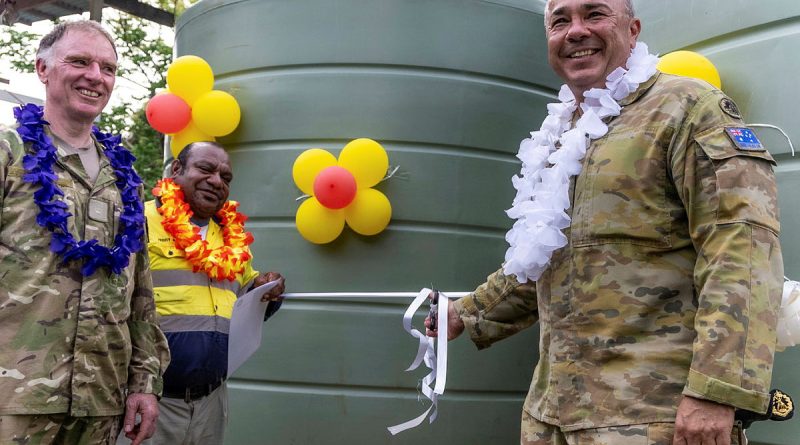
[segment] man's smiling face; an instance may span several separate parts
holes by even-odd
[[[101,33],[88,30],[70,30],[53,45],[52,52],[48,60],[37,60],[37,74],[46,87],[46,106],[48,110],[62,116],[69,116],[83,120],[92,120],[100,114],[107,104],[115,83],[117,60],[116,53],[111,43]]]
[[[214,143],[198,142],[183,150],[191,149],[186,159],[186,165],[182,165],[179,160],[174,161],[172,171],[174,180],[181,188],[184,194],[184,200],[190,207],[196,217],[205,220],[217,213],[223,206],[229,195],[229,189],[233,176],[228,155],[222,147]]]
[[[629,15],[625,5],[625,0],[549,0],[545,13],[545,20],[548,48],[548,60],[554,70],[567,84],[576,96],[593,87],[604,88],[606,77],[617,67],[624,66],[635,44],[641,28],[639,20]]]

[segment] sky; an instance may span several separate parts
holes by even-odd
[[[8,80],[8,84],[0,82],[0,89],[44,100],[45,94],[44,86],[39,80],[35,73],[19,73],[13,70],[7,60],[0,60],[0,78]],[[136,95],[140,96],[144,94],[144,89],[133,83],[121,78],[117,78],[113,93],[109,104],[106,110],[123,99]],[[13,108],[18,105],[0,101],[0,124],[13,125],[15,121],[13,115]],[[30,26],[19,24],[13,26],[20,30],[25,30],[42,35],[49,31],[52,25],[50,21],[46,20],[34,23]],[[171,29],[153,25],[153,29],[147,31],[156,33],[160,31],[163,38],[169,42],[173,39]],[[104,8],[103,17],[110,17],[117,12],[110,8]],[[66,20],[74,20],[80,18],[80,15],[66,16]],[[82,16],[88,20],[88,12]]]

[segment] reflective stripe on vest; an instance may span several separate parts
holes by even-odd
[[[160,327],[166,333],[178,332],[209,331],[218,332],[228,334],[230,329],[230,320],[226,318],[218,316],[195,316],[174,315],[170,316],[164,316],[160,318]]]
[[[238,282],[211,280],[204,272],[193,272],[190,270],[153,270],[151,273],[154,287],[163,287],[187,285],[190,286],[210,286],[230,291],[238,295],[240,287]]]

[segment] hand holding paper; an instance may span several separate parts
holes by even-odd
[[[270,301],[282,301],[283,299],[282,295],[285,290],[285,280],[280,273],[274,272],[268,272],[255,278],[254,285],[257,288],[270,282],[278,282],[275,286],[265,289],[266,292],[261,295],[261,302]]]
[[[237,299],[234,305],[230,325],[228,352],[228,371],[226,375],[230,376],[260,347],[262,335],[262,327],[264,320],[264,316],[269,300],[262,298],[274,294],[273,290],[280,290],[283,294],[283,277],[276,280],[267,282],[258,286]],[[255,280],[256,284],[262,278],[270,274],[266,274]]]

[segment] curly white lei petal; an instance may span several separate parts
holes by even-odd
[[[505,236],[510,245],[505,256],[504,273],[508,275],[514,274],[521,283],[537,280],[548,266],[553,252],[565,246],[568,240],[562,231],[571,224],[566,210],[570,208],[569,188],[571,177],[580,173],[584,156],[591,140],[600,138],[609,130],[603,119],[619,115],[622,109],[618,102],[636,90],[639,85],[655,75],[658,58],[648,52],[647,45],[639,41],[633,50],[626,64],[627,69],[619,67],[606,78],[606,89],[594,88],[584,93],[584,101],[580,104],[582,115],[572,128],[572,117],[578,106],[571,90],[563,84],[557,98],[562,102],[547,104],[548,113],[539,130],[531,133],[531,137],[521,141],[518,157],[522,162],[521,173],[512,177],[512,183],[517,192],[511,209],[507,210],[508,216],[517,221]]]
[[[800,282],[790,280],[786,279],[784,283],[781,308],[777,325],[777,345],[782,348],[794,346],[800,343]]]

